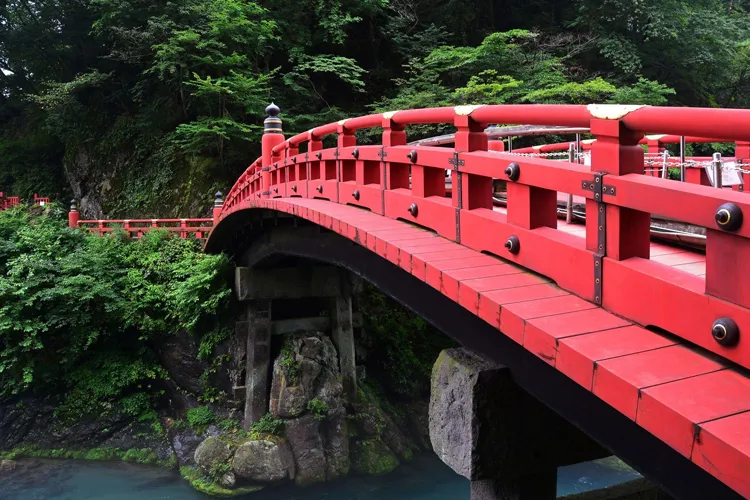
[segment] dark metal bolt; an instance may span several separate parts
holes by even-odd
[[[292,189],[295,192],[297,192],[297,187],[298,186],[294,185],[293,184]]]
[[[514,162],[509,164],[504,173],[511,181],[516,182],[520,177],[520,166]]]
[[[278,194],[279,191],[278,188],[274,188],[274,193]]]
[[[323,191],[323,187],[322,185],[318,185],[316,189],[319,193],[322,193]]]
[[[352,195],[355,200],[359,201],[360,197],[360,191],[358,190],[354,190],[356,191],[353,191]]]
[[[359,157],[359,151],[358,149],[354,149],[352,152],[352,156],[356,159],[360,158]]]
[[[505,247],[511,254],[515,255],[520,252],[520,239],[516,236],[512,236],[505,242]]]
[[[418,207],[416,203],[412,203],[408,209],[409,213],[414,217],[417,217],[418,215]]]
[[[416,163],[417,162],[418,154],[416,150],[411,150],[407,157],[412,163]]]
[[[712,335],[719,344],[726,347],[730,347],[735,345],[739,342],[740,336],[739,326],[730,318],[718,318],[713,324],[712,329]]]
[[[715,220],[720,228],[726,231],[736,231],[742,226],[743,220],[743,213],[740,207],[732,203],[725,203],[718,208],[715,214]]]
[[[323,153],[319,152],[317,154],[316,152],[316,156],[320,161],[322,158],[322,154]]]

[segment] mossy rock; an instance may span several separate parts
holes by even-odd
[[[352,469],[359,473],[371,475],[381,475],[391,472],[397,468],[400,463],[394,453],[378,438],[367,439],[354,441],[350,445],[350,449],[352,464]]]
[[[233,489],[227,489],[211,481],[201,474],[196,468],[189,466],[184,466],[180,468],[180,475],[196,490],[207,495],[224,498],[236,497],[246,495],[260,491],[264,487],[256,485],[240,487]]]

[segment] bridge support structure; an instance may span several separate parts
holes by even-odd
[[[434,449],[440,458],[456,472],[471,481],[471,500],[551,500],[556,498],[557,467],[608,456],[609,453],[577,429],[521,389],[513,380],[509,369],[486,361],[463,348],[444,350],[434,366],[432,374],[430,410],[430,437]]]
[[[352,296],[361,289],[361,280],[342,269],[331,266],[293,267],[267,269],[253,269],[239,266],[235,272],[235,286],[238,299],[247,304],[246,320],[237,322],[235,333],[235,345],[242,345],[245,341],[245,386],[235,386],[235,398],[245,398],[244,426],[247,430],[267,413],[270,384],[271,340],[273,335],[281,335],[308,330],[329,331],[338,354],[345,398],[349,402],[355,402],[357,391],[354,328],[361,318],[352,312]],[[325,316],[284,319],[275,319],[272,314],[274,301],[289,299],[321,299],[325,306]],[[242,379],[241,374],[235,374],[235,381]]]

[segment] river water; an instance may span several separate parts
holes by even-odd
[[[119,463],[33,460],[20,462],[17,470],[0,475],[0,500],[204,500],[209,498],[195,491],[175,473],[155,468]],[[468,481],[456,474],[431,454],[417,455],[412,463],[404,465],[391,474],[380,477],[349,477],[331,484],[307,488],[286,487],[270,489],[244,497],[253,500],[373,500],[386,498],[392,500],[469,500]],[[636,472],[611,460],[605,460],[561,468],[558,472],[558,496],[592,490],[632,480],[640,477]]]

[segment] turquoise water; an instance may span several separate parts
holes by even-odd
[[[3,473],[0,477],[0,500],[194,500],[210,498],[194,491],[175,473],[158,469],[120,463],[98,463],[70,461],[21,461],[16,471]],[[269,489],[246,497],[255,500],[373,500],[386,498],[393,500],[469,500],[468,481],[457,475],[434,456],[425,454],[415,457],[414,461],[383,477],[349,477],[333,484],[307,488],[286,487]],[[558,475],[558,495],[562,496],[613,485],[640,477],[636,472],[604,462],[593,462],[559,469]]]

